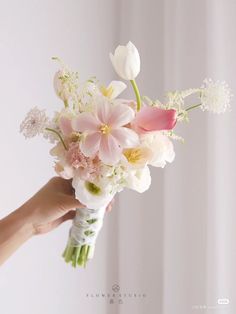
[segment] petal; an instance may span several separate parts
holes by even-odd
[[[98,152],[101,139],[101,135],[100,132],[93,132],[95,133],[88,134],[85,139],[81,142],[80,147],[81,150],[84,155],[88,157],[92,157],[93,156]]]
[[[101,137],[101,140],[99,152],[99,156],[100,158],[105,164],[112,165],[116,163],[120,160],[122,154],[122,150],[115,138],[111,135],[105,135]]]
[[[59,121],[59,125],[60,129],[64,135],[68,135],[72,133],[73,131],[73,129],[71,123],[71,119],[69,119],[69,118],[65,116],[61,116],[60,120]]]
[[[125,127],[119,127],[121,128],[113,129],[111,133],[114,138],[115,136],[115,138],[123,148],[131,148],[139,145],[139,138],[137,134],[137,133],[130,129]]]
[[[94,116],[92,113],[85,112],[80,114],[76,117],[76,118],[72,120],[72,126],[74,130],[79,132],[90,131],[97,131],[100,124],[98,120]]]
[[[107,89],[112,88],[112,92],[111,99],[113,99],[120,95],[126,88],[127,86],[124,82],[120,81],[112,81],[107,88]]]
[[[107,124],[109,120],[111,112],[111,109],[113,105],[110,103],[103,97],[104,98],[100,98],[97,103],[97,116],[101,123]]]
[[[134,121],[132,124],[133,127],[142,133],[153,131],[168,130],[172,130],[176,123],[176,111],[173,109],[168,110],[157,108],[158,107],[143,106],[139,112],[138,112]]]
[[[116,127],[120,127],[125,125],[129,123],[134,119],[135,115],[135,113],[133,109],[128,106],[124,104],[117,104],[119,105],[114,105],[111,109],[111,114],[108,122],[113,128]]]

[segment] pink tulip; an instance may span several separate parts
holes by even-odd
[[[139,112],[137,113],[136,117],[132,123],[132,128],[139,133],[144,133],[154,131],[169,130],[173,129],[176,123],[176,110],[172,109],[167,110],[149,106],[143,106]]]
[[[129,148],[137,146],[139,143],[139,137],[134,131],[124,126],[131,122],[134,119],[135,115],[134,111],[128,106],[123,104],[113,105],[108,102],[102,102],[96,106],[94,113],[86,112],[82,113],[72,121],[72,125],[75,131],[80,132],[85,132],[85,138],[81,143],[80,148],[83,154],[88,157],[93,157],[98,153],[99,158],[106,164],[110,165],[117,163],[121,158],[123,148]]]

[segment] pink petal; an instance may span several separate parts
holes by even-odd
[[[125,127],[119,127],[121,128],[113,129],[111,133],[114,138],[115,136],[115,138],[123,148],[129,148],[134,147],[139,145],[139,137],[137,134],[137,133],[130,129]]]
[[[124,104],[117,104],[119,105],[114,105],[111,110],[111,116],[110,114],[109,124],[113,126],[114,127],[120,127],[125,125],[129,123],[134,119],[135,115],[135,113],[133,109],[132,109],[128,106]]]
[[[61,116],[60,120],[59,121],[59,125],[60,129],[64,135],[68,136],[69,135],[73,132],[73,129],[71,123],[71,119],[69,119],[69,118],[65,116]]]
[[[176,110],[172,109],[168,110],[157,108],[158,107],[143,106],[139,112],[137,114],[135,119],[132,124],[132,127],[136,130],[142,133],[153,131],[168,130],[169,130],[173,129],[176,123]]]
[[[98,152],[101,139],[101,133],[99,132],[93,132],[95,133],[88,134],[84,140],[84,141],[81,142],[80,147],[81,151],[85,156],[90,157],[94,156],[97,152]]]
[[[80,114],[76,117],[76,118],[72,120],[72,126],[74,130],[78,132],[91,131],[97,131],[100,124],[98,120],[94,117],[92,113],[85,112]]]
[[[98,119],[99,119],[101,123],[107,124],[109,120],[111,112],[111,109],[113,105],[108,102],[108,101],[104,99],[106,98],[102,98],[97,104],[97,113]]]
[[[101,138],[101,140],[99,152],[99,157],[105,164],[112,165],[116,163],[120,160],[121,156],[122,150],[115,138],[110,134],[111,135],[103,135]]]

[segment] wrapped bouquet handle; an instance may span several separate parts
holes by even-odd
[[[68,242],[63,254],[64,259],[67,263],[71,262],[73,267],[80,266],[86,266],[87,260],[91,259],[93,256],[97,237],[102,227],[103,223],[104,215],[107,208],[103,207],[99,209],[92,209],[84,208],[76,209],[76,214],[73,220],[71,230],[70,228]]]
[[[93,77],[81,83],[78,72],[71,71],[60,59],[54,58],[61,64],[61,69],[54,74],[54,88],[57,95],[63,102],[63,108],[56,112],[52,118],[47,117],[44,110],[40,110],[36,107],[30,111],[20,126],[20,130],[26,138],[31,138],[39,134],[51,141],[54,145],[50,152],[55,159],[55,172],[64,179],[72,179],[72,185],[75,190],[75,196],[86,208],[78,209],[71,228],[67,245],[63,255],[66,262],[71,262],[73,266],[85,266],[88,260],[93,257],[96,240],[103,223],[105,209],[115,194],[126,188],[142,193],[148,190],[151,183],[150,166],[164,168],[167,163],[172,163],[175,157],[173,139],[184,140],[174,133],[175,124],[189,120],[189,112],[196,109],[220,114],[229,109],[232,96],[231,90],[226,83],[205,78],[201,87],[168,92],[163,102],[140,94],[136,78],[140,71],[140,58],[138,50],[133,43],[129,42],[126,46],[118,46],[110,57],[113,67],[120,78],[129,83],[133,88],[135,99],[129,99],[117,98],[127,86],[124,82],[115,80],[106,85],[100,84],[98,80]],[[197,102],[186,104],[186,98],[193,94]]]

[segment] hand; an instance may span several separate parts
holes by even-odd
[[[59,177],[54,177],[40,190],[27,202],[23,206],[25,211],[31,216],[33,231],[34,234],[41,234],[46,233],[52,230],[65,221],[74,218],[76,208],[81,208],[86,207],[76,199],[75,200],[74,190],[72,187],[71,180],[66,180]],[[107,211],[111,210],[113,202],[112,202],[107,206]]]

